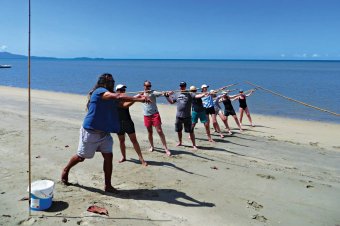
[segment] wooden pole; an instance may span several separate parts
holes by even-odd
[[[31,55],[30,51],[31,47],[31,1],[29,0],[29,12],[28,31],[28,171],[29,179],[28,177],[29,183],[29,216],[31,216],[31,207],[30,209],[31,203]]]

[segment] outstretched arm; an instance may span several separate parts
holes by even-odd
[[[209,93],[202,93],[200,94],[196,94],[195,97],[197,99],[204,97],[209,95]]]
[[[110,92],[106,92],[102,95],[102,99],[107,100],[119,100],[123,102],[151,102],[149,98],[144,96],[138,97],[125,96],[124,94],[114,93]]]
[[[253,94],[253,92],[256,90],[254,89],[252,90],[247,94],[244,96],[248,97]]]
[[[174,93],[172,92],[166,92],[164,95],[169,103],[172,104],[174,104],[176,101],[172,98],[170,98],[170,94],[171,95]]]

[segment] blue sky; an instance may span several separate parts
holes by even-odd
[[[98,0],[32,0],[32,55],[39,56],[72,57],[136,58],[185,59],[335,59],[340,59],[340,1],[336,0]],[[28,1],[18,0],[1,0],[0,23],[0,51],[5,51],[27,55],[28,17]]]

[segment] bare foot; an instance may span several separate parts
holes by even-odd
[[[240,132],[243,132],[243,130],[244,129],[240,128]]]
[[[119,163],[125,162],[126,160],[125,156],[124,158],[123,156],[120,161],[119,159]]]
[[[61,182],[66,185],[69,185],[68,178],[68,172],[64,169],[61,176]]]
[[[224,138],[224,136],[221,132],[220,134],[220,137],[223,138]]]
[[[230,129],[228,132],[229,135],[232,135],[232,133]]]
[[[182,143],[180,142],[175,146],[182,146]]]
[[[255,125],[253,124],[250,125],[253,127],[255,127]]]
[[[106,191],[104,192],[114,193],[118,193],[118,190],[116,189],[111,185],[106,185],[104,189]]]
[[[150,147],[149,150],[151,152],[155,151],[154,150],[154,147]]]
[[[171,152],[167,149],[165,151],[167,156],[171,156]]]
[[[143,167],[144,165],[144,167],[148,166],[147,162],[143,159],[140,159],[140,161]]]
[[[198,150],[197,146],[193,146],[193,150]]]
[[[215,141],[211,138],[209,138],[208,141],[214,143]]]

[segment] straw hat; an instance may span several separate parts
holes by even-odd
[[[197,91],[197,88],[194,86],[190,86],[190,91]]]

